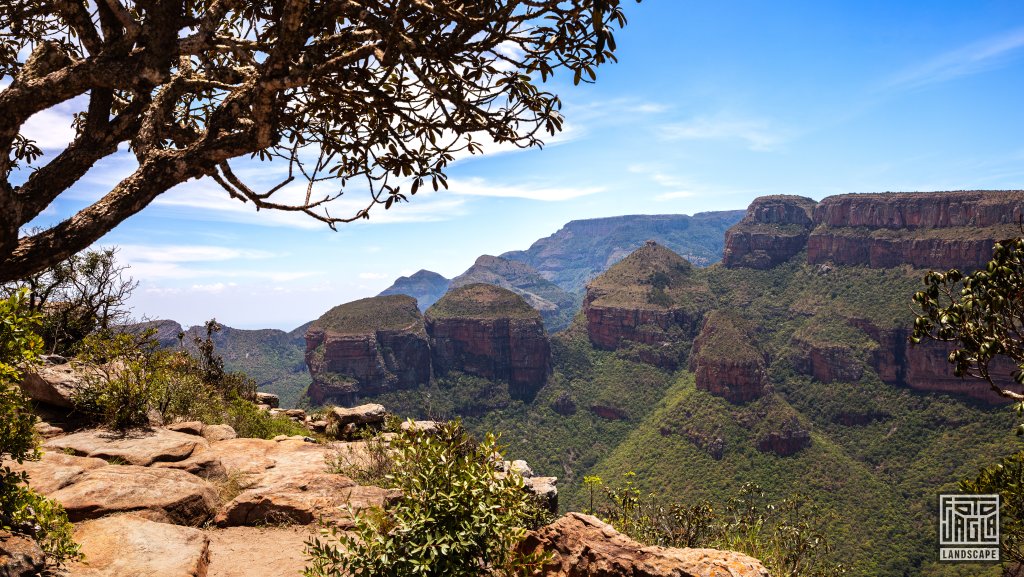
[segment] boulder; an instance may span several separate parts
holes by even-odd
[[[542,507],[552,513],[558,513],[558,502],[557,477],[532,477],[524,477],[524,487],[527,491],[535,496]]]
[[[30,398],[35,401],[63,408],[73,408],[74,404],[72,400],[74,393],[84,382],[82,371],[79,365],[67,363],[54,365],[46,364],[26,372],[20,385],[25,394]]]
[[[200,421],[189,421],[185,422],[181,422],[168,424],[165,428],[172,431],[193,435],[201,435],[204,427],[204,424]]]
[[[369,425],[379,425],[384,422],[387,412],[383,405],[377,404],[366,404],[351,408],[339,407],[334,407],[327,415],[328,426],[335,425],[340,430],[347,425],[352,424],[361,427]]]
[[[407,431],[412,430],[418,432],[432,432],[437,430],[438,424],[436,421],[428,420],[407,421],[402,422],[400,426],[402,431]]]
[[[279,396],[275,394],[263,392],[257,392],[255,400],[257,404],[265,404],[272,408],[280,408],[280,403]]]
[[[43,452],[39,461],[25,461],[18,463],[11,461],[4,462],[3,465],[9,467],[14,471],[19,472],[23,471],[28,474],[30,487],[42,494],[49,495],[77,481],[81,475],[90,470],[105,466],[107,462],[101,459],[74,456],[58,452]]]
[[[0,577],[34,577],[40,575],[45,565],[45,558],[43,552],[34,540],[24,535],[16,535],[0,529]]]
[[[231,426],[224,424],[218,425],[206,425],[202,431],[202,435],[209,443],[237,438],[237,433]]]
[[[345,528],[353,527],[353,515],[372,507],[381,507],[400,495],[397,491],[368,486],[360,486],[351,479],[342,475],[326,473],[319,473],[290,479],[277,479],[268,484],[244,491],[224,506],[214,522],[221,527],[290,523],[309,524],[319,520]]]
[[[768,577],[769,573],[759,560],[740,553],[710,549],[670,548],[654,546],[646,547],[619,533],[610,525],[602,522],[595,517],[579,513],[569,513],[551,524],[527,535],[518,548],[524,553],[549,552],[553,555],[537,574],[547,577]]]
[[[98,518],[120,512],[133,512],[152,520],[194,526],[202,524],[214,515],[217,503],[216,493],[209,483],[189,473],[178,470],[127,465],[121,466],[108,465],[89,470],[80,475],[70,484],[48,495],[62,504],[73,522]]]
[[[210,539],[199,529],[156,522],[129,515],[119,515],[86,522],[76,526],[74,538],[81,546],[84,559],[69,565],[68,570],[69,577],[206,577],[210,558]]]
[[[208,442],[201,437],[166,429],[144,430],[136,430],[121,432],[93,429],[51,439],[44,443],[43,448],[53,451],[69,452],[78,455],[118,461],[140,466],[148,466],[156,462],[181,461],[189,458],[192,454],[208,448]]]

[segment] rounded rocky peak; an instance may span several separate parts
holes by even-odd
[[[684,258],[671,250],[653,241],[648,241],[644,245],[591,281],[588,287],[588,302],[601,306],[627,306],[631,308],[647,308],[662,309],[675,308],[685,303],[703,299],[707,290],[706,285],[695,274],[695,267]]]
[[[748,207],[743,223],[774,224],[791,224],[808,226],[812,224],[813,211],[818,203],[810,198],[794,195],[770,195],[756,198]]]
[[[418,308],[416,299],[405,294],[394,294],[361,299],[340,305],[329,310],[312,324],[311,330],[319,329],[341,335],[370,333],[379,330],[388,330],[418,332],[423,332],[423,318]]]
[[[452,289],[426,311],[426,316],[433,319],[451,318],[495,319],[502,318],[525,319],[540,319],[540,313],[534,309],[519,295],[509,290],[493,285],[481,283],[475,283]]]

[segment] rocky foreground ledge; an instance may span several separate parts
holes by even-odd
[[[4,464],[29,473],[31,486],[63,504],[75,526],[75,538],[86,558],[63,569],[68,577],[183,577],[300,576],[306,563],[303,543],[317,532],[321,520],[343,527],[352,526],[352,516],[367,507],[381,506],[399,495],[393,490],[361,485],[344,475],[327,472],[326,462],[342,450],[357,459],[367,457],[365,441],[316,444],[303,437],[281,437],[269,440],[230,437],[224,426],[207,427],[187,422],[160,428],[122,433],[91,429],[47,439],[40,461]],[[761,577],[769,574],[757,560],[735,553],[709,550],[666,549],[639,545],[593,517],[572,513],[532,535],[523,544],[523,548],[551,550],[555,555],[541,576],[672,576]],[[13,536],[0,533],[0,575],[37,575],[43,559],[37,548]]]

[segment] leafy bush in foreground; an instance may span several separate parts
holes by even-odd
[[[42,340],[32,331],[38,320],[36,315],[26,314],[26,292],[20,291],[0,302],[0,460],[10,459],[19,463],[39,457],[33,431],[35,418],[28,401],[16,384],[21,377],[20,367],[35,360],[42,345]],[[27,474],[15,472],[6,466],[0,468],[0,529],[30,535],[35,538],[45,553],[59,563],[78,556],[79,547],[71,539],[71,526],[63,509],[60,505],[32,491],[27,485]]]
[[[422,433],[411,430],[399,433],[391,441],[396,474],[388,474],[385,480],[402,491],[401,499],[385,510],[375,509],[358,515],[354,532],[347,533],[334,528],[325,531],[324,539],[315,538],[307,545],[312,564],[304,572],[309,577],[371,576],[384,575],[400,577],[413,576],[477,577],[483,575],[520,575],[543,562],[542,556],[520,554],[514,549],[524,536],[536,505],[532,496],[524,492],[522,478],[516,474],[501,475],[494,464],[500,457],[496,438],[490,434],[477,443],[458,422],[441,425],[436,432]]]

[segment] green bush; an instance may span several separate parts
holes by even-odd
[[[256,405],[247,400],[236,397],[225,402],[223,415],[219,421],[232,426],[240,437],[244,437],[270,439],[278,435],[292,436],[296,435],[309,436],[309,430],[305,427],[284,416],[272,416],[268,413],[259,409]]]
[[[522,477],[514,474],[499,474],[494,461],[501,458],[496,438],[490,434],[477,443],[458,422],[441,425],[436,432],[424,433],[409,431],[398,433],[391,441],[396,474],[385,476],[389,483],[403,492],[401,498],[387,509],[364,512],[357,517],[354,533],[347,533],[333,527],[325,531],[324,539],[314,539],[306,545],[312,561],[304,574],[310,577],[352,575],[357,576],[445,576],[518,575],[538,566],[543,560],[541,556],[521,554],[514,549],[525,535],[527,522],[535,515],[535,501],[523,489]]]
[[[9,459],[18,463],[39,457],[33,430],[35,418],[28,400],[16,384],[21,377],[20,371],[24,364],[33,362],[41,349],[42,341],[32,330],[39,320],[36,315],[26,313],[26,292],[20,291],[0,302],[0,460]],[[33,536],[47,555],[58,563],[77,557],[79,549],[71,537],[71,526],[63,509],[60,505],[37,494],[28,487],[26,473],[12,471],[7,465],[0,468],[0,529]]]
[[[1024,451],[1020,451],[1002,459],[997,463],[983,469],[973,478],[962,480],[959,484],[959,490],[969,494],[999,494],[1001,498],[1000,514],[1001,518],[1001,535],[1003,558],[1017,564],[1024,564]]]
[[[100,331],[84,338],[80,344],[79,360],[86,362],[91,368],[84,373],[83,384],[75,393],[74,402],[77,409],[97,422],[112,429],[124,429],[148,425],[149,410],[160,410],[160,401],[169,402],[166,397],[170,388],[169,354],[157,350],[157,344],[150,333],[135,334]]]

